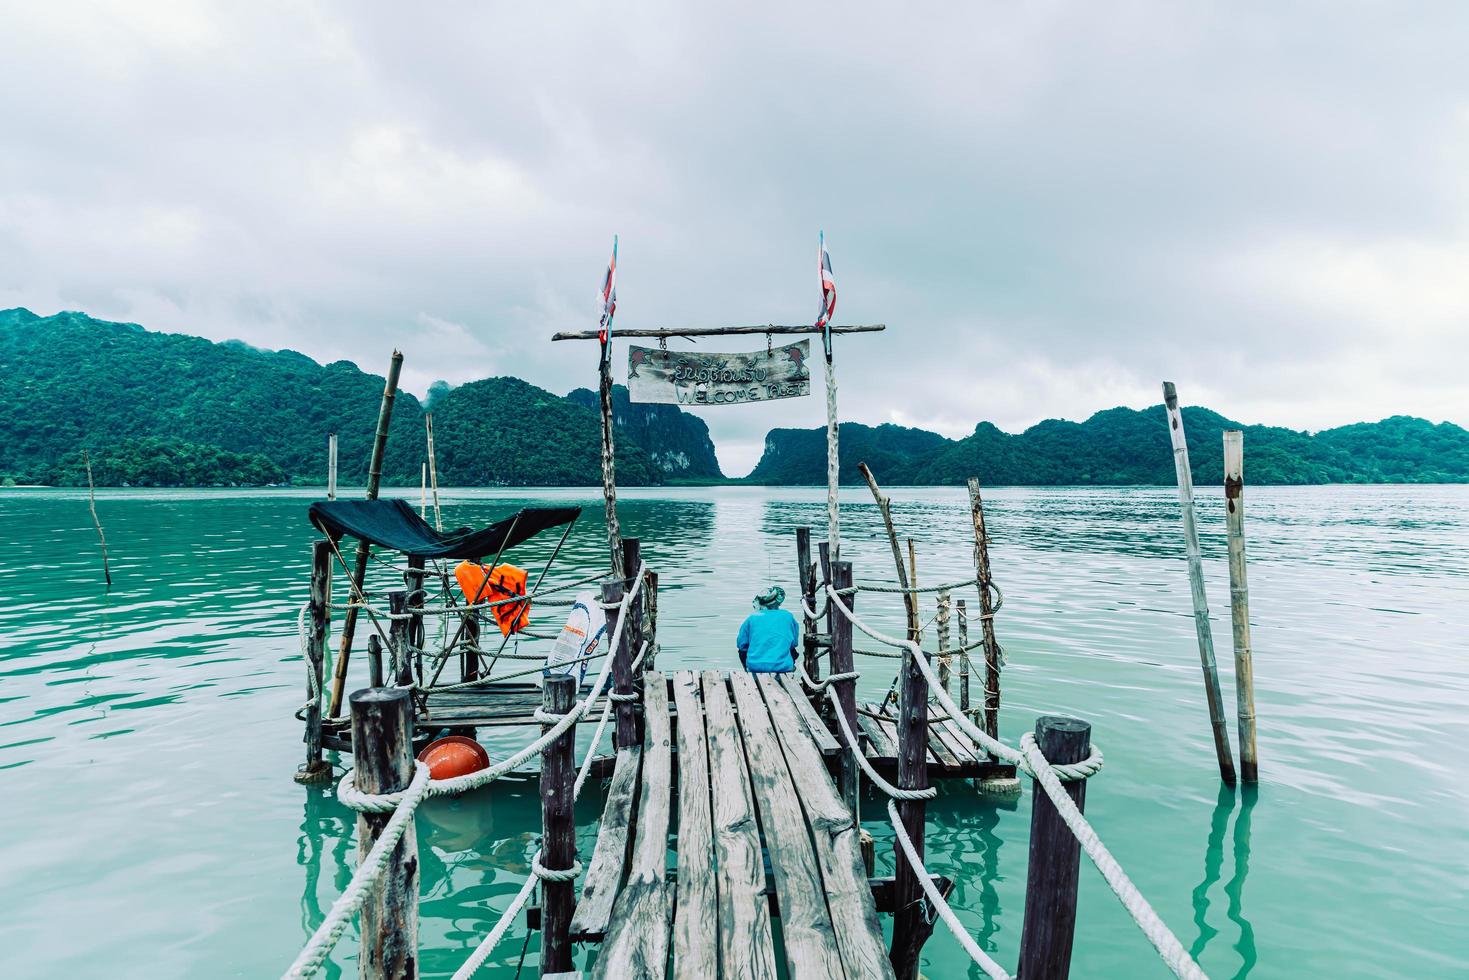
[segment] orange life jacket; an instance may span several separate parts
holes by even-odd
[[[509,564],[496,565],[493,569],[479,563],[463,561],[455,569],[455,576],[461,592],[469,604],[492,602],[512,597],[525,595],[528,576],[525,570]],[[491,606],[490,610],[503,635],[524,630],[529,624],[530,601],[514,602]]]

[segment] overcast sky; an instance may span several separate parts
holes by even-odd
[[[1399,413],[1469,424],[1469,59],[1469,7],[1454,3],[1007,3],[894,5],[707,4],[0,2],[0,308],[75,309],[160,330],[295,349],[323,361],[348,358],[380,374],[394,345],[404,348],[406,388],[513,373],[557,392],[595,384],[595,344],[549,344],[552,331],[595,326],[596,295],[614,232],[621,236],[618,326],[810,322],[817,312],[816,237],[825,228],[838,283],[838,322],[886,322],[888,334],[841,339],[837,364],[843,418],[921,426],[959,437],[984,418],[1014,432],[1046,417],[1081,419],[1104,407],[1156,403],[1161,379],[1176,380],[1185,403],[1206,404],[1236,419],[1314,429]],[[770,426],[822,424],[820,396],[704,411],[727,473],[748,471]]]

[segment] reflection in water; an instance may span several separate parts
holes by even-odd
[[[1239,791],[1240,807],[1236,817],[1232,841],[1233,875],[1223,888],[1228,899],[1226,916],[1239,927],[1240,936],[1235,948],[1241,959],[1241,967],[1235,975],[1236,980],[1246,977],[1257,962],[1254,927],[1243,915],[1242,891],[1249,869],[1251,813],[1258,798],[1258,786],[1246,786]],[[1210,830],[1205,854],[1203,878],[1193,891],[1194,921],[1199,934],[1190,949],[1190,955],[1197,959],[1219,931],[1207,922],[1209,904],[1208,891],[1219,882],[1223,867],[1225,834],[1230,814],[1235,809],[1236,793],[1234,788],[1221,783],[1216,804],[1211,815]]]
[[[298,839],[297,861],[304,871],[304,885],[300,902],[302,936],[310,937],[324,919],[326,911],[320,896],[319,882],[323,860],[323,841],[332,841],[335,877],[332,894],[339,894],[349,880],[353,869],[348,862],[348,853],[351,847],[355,818],[334,804],[323,787],[306,786],[303,817],[300,825],[301,835]],[[344,975],[341,966],[329,958],[323,967],[324,975],[332,980]]]

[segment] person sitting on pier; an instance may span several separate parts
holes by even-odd
[[[793,669],[800,632],[796,618],[790,612],[779,608],[785,599],[785,592],[780,586],[773,586],[756,596],[753,603],[755,612],[746,617],[738,632],[737,647],[742,666],[749,672],[783,673]]]

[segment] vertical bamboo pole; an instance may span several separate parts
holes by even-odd
[[[968,486],[975,543],[975,564],[980,604],[981,631],[984,643],[985,680],[983,730],[992,738],[998,738],[998,712],[1000,705],[1000,652],[993,621],[995,611],[990,587],[991,567],[988,549],[988,540],[979,481],[975,478],[969,478]]]
[[[646,575],[647,621],[646,625],[648,648],[645,664],[650,670],[654,668],[658,651],[657,633],[658,611],[658,595],[659,575],[657,571],[649,570]]]
[[[961,712],[967,716],[970,705],[970,659],[968,651],[968,626],[966,602],[963,598],[956,601],[959,649],[960,701]]]
[[[1227,733],[1205,587],[1196,522],[1192,477],[1185,434],[1175,386],[1172,382],[1163,382],[1163,391],[1173,450],[1181,509],[1196,634],[1212,731],[1221,778],[1230,785],[1236,783],[1236,773]]]
[[[106,589],[110,590],[112,582],[110,574],[110,567],[105,537],[97,512],[95,504],[95,493],[92,469],[88,450],[83,449],[84,462],[88,478],[89,496],[89,507],[100,541],[104,567],[104,576]]]
[[[1080,845],[1040,785],[1033,782],[1032,824],[1018,975],[1026,980],[1066,980],[1069,974],[1076,919]],[[1062,716],[1043,716],[1036,721],[1035,738],[1042,753],[1052,764],[1069,764],[1083,761],[1090,753],[1090,723]],[[1064,783],[1065,790],[1080,810],[1084,810],[1086,780]]]
[[[329,434],[328,445],[328,467],[327,496],[328,500],[335,500],[337,489],[337,463],[338,449],[337,434],[334,432]]]
[[[830,638],[830,670],[833,675],[852,671],[854,667],[853,640],[853,625],[847,618],[839,614],[833,617]],[[840,753],[838,789],[852,813],[856,823],[860,828],[860,774],[859,765],[849,750]],[[849,730],[860,739],[855,688],[855,680],[836,681],[834,688],[841,711],[847,722]],[[844,561],[832,562],[832,587],[839,590],[850,587],[853,579],[851,563]],[[848,606],[855,609],[856,597],[852,595],[844,598]],[[854,749],[861,751],[860,744]]]
[[[939,678],[946,694],[950,689],[951,665],[949,652],[950,640],[950,616],[951,598],[948,590],[942,590],[937,595],[936,633],[939,664]]]
[[[367,650],[369,669],[369,686],[376,688],[384,686],[384,679],[382,645],[379,636],[375,633],[368,636]]]
[[[419,865],[415,829],[411,820],[402,838],[388,858],[385,869],[369,893],[360,913],[361,944],[359,976],[364,980],[409,980],[417,976],[417,948]],[[410,692],[402,688],[373,688],[356,691],[351,695],[352,739],[357,789],[373,794],[395,793],[407,788],[415,772],[412,744],[413,714]],[[366,857],[393,814],[361,812],[357,818],[360,861]]]
[[[604,348],[599,359],[599,396],[601,416],[601,465],[611,567],[613,575],[621,577],[623,573],[622,546],[617,510],[613,427],[612,382],[610,358]],[[606,344],[610,345],[610,335]]]
[[[390,620],[388,639],[395,683],[404,686],[410,685],[413,681],[412,664],[409,656],[407,636],[409,629],[409,621],[401,617],[407,612],[407,591],[398,590],[388,593]]]
[[[573,867],[576,857],[574,813],[575,749],[576,727],[572,726],[544,750],[540,783],[543,832],[542,865],[549,870],[565,870]],[[574,901],[574,882],[543,880],[541,884],[542,930],[541,976],[570,972],[573,966],[570,930]],[[549,715],[561,716],[570,711],[575,700],[577,683],[574,673],[546,676],[543,686],[543,711]],[[547,724],[542,727],[543,734],[555,726]]]
[[[438,490],[435,447],[433,423],[433,412],[425,414],[427,442],[429,486],[431,491],[433,508],[435,516],[435,527],[437,531],[442,532],[443,528]]]
[[[426,520],[427,506],[428,501],[427,496],[427,485],[428,481],[427,472],[427,461],[421,463],[421,482],[420,505],[420,518]]]
[[[1246,785],[1258,782],[1258,757],[1248,590],[1244,533],[1243,468],[1243,432],[1236,430],[1223,432],[1226,511],[1233,642],[1236,671],[1236,685],[1241,778]]]
[[[836,398],[837,390],[832,349],[832,338],[828,337],[825,344],[825,363],[827,430],[827,489],[828,541],[830,560],[834,562],[839,559],[839,428]]]
[[[410,655],[414,661],[412,665],[420,685],[424,682],[422,662],[423,650],[426,641],[425,636],[424,618],[422,613],[426,597],[424,586],[426,580],[425,559],[420,556],[409,556],[407,560],[408,570],[405,577],[409,592],[407,599],[407,610],[413,617],[408,621],[406,658]]]
[[[383,393],[369,468],[365,499],[377,499],[380,485],[383,460],[403,356],[400,351],[395,350],[392,355]],[[344,617],[338,656],[335,664],[331,697],[328,717],[336,717],[341,708],[358,611],[356,607],[349,607]],[[370,552],[370,544],[359,540],[349,595],[361,594]]]
[[[294,775],[297,783],[308,784],[329,781],[332,774],[332,766],[322,758],[322,716],[328,610],[332,548],[330,541],[322,539],[313,543],[310,596],[308,617],[309,625],[306,647],[309,669],[312,673],[312,683],[308,685],[308,696],[312,696],[305,713],[307,755],[304,765]]]

